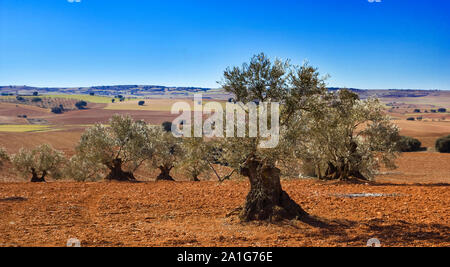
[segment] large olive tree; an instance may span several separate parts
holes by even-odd
[[[12,159],[12,163],[15,169],[21,174],[25,177],[31,176],[31,182],[46,182],[45,177],[50,176],[55,179],[59,179],[62,178],[66,162],[66,158],[65,158],[63,153],[54,149],[50,145],[44,144],[31,150],[29,150],[22,148],[17,154],[13,155]]]
[[[154,143],[154,152],[153,156],[150,160],[150,165],[152,168],[156,168],[160,170],[160,173],[156,179],[158,181],[174,181],[174,180],[170,173],[175,167],[177,162],[181,157],[181,142],[180,138],[173,137],[173,134],[162,127],[153,127],[150,134]]]
[[[309,215],[282,189],[280,181],[280,170],[276,165],[280,161],[293,159],[293,144],[299,135],[292,131],[296,116],[303,110],[318,108],[312,104],[314,99],[319,98],[326,93],[327,89],[324,81],[319,75],[316,69],[306,64],[299,67],[291,65],[288,61],[275,60],[273,63],[264,53],[253,57],[249,63],[244,64],[240,67],[229,68],[225,70],[222,85],[226,92],[234,94],[234,100],[242,105],[247,103],[276,102],[280,103],[280,138],[278,146],[271,148],[261,148],[260,143],[265,138],[260,136],[252,138],[246,137],[224,138],[222,155],[230,167],[234,168],[250,180],[250,191],[247,196],[244,206],[239,210],[240,218],[245,221],[254,220],[273,220],[303,218]],[[259,105],[260,110],[265,105]]]
[[[335,92],[331,92],[316,100],[315,106],[320,108],[302,111],[296,118],[293,130],[299,133],[295,143],[297,156],[307,163],[315,165],[316,169],[316,174],[319,178],[346,180],[353,178],[368,180],[373,178],[379,168],[382,164],[389,168],[393,168],[397,150],[397,142],[400,138],[397,127],[391,122],[389,117],[385,115],[384,109],[377,99],[360,100],[357,94],[347,89],[343,89]]]
[[[76,149],[77,153],[77,157],[72,159],[72,164],[86,169],[78,173],[80,179],[86,179],[105,169],[109,171],[105,180],[128,181],[132,181],[136,180],[133,173],[147,160],[153,157],[154,151],[154,144],[151,138],[149,126],[143,121],[135,121],[129,116],[114,115],[110,120],[109,126],[98,124],[86,130],[81,139]]]

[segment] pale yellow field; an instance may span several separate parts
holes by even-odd
[[[81,100],[86,101],[92,103],[104,104],[111,103],[112,99],[111,97],[98,96],[84,95],[69,95],[66,94],[62,95],[44,95],[41,97],[60,98],[73,99],[77,100]],[[118,101],[118,99],[115,100]]]
[[[422,97],[418,97],[390,98],[382,98],[382,102],[385,103],[390,103],[394,102],[415,105],[431,105],[436,107],[434,108],[450,108],[450,94],[446,92],[444,93],[439,94],[441,95],[433,96],[433,95]]]
[[[14,133],[23,132],[40,132],[54,130],[51,126],[47,125],[0,125],[0,132],[10,132]]]

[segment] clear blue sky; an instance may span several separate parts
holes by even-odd
[[[295,63],[300,64],[306,59],[323,73],[331,75],[328,86],[342,86],[360,88],[403,88],[450,89],[450,0],[384,0],[380,3],[371,3],[367,0],[272,0],[206,0],[202,1],[86,0],[71,3],[67,0],[0,0],[0,85],[61,86],[76,86],[134,84],[153,84],[175,86],[218,87],[216,81],[220,80],[224,69],[228,66],[239,65],[256,53],[265,52],[271,57],[290,58]]]

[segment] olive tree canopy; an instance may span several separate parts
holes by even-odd
[[[397,127],[391,123],[390,118],[384,114],[383,107],[377,99],[360,100],[357,94],[346,89],[333,92],[315,101],[318,108],[304,111],[296,118],[293,128],[298,134],[295,143],[296,151],[296,157],[302,159],[303,163],[312,164],[316,167],[316,175],[320,178],[346,180],[353,178],[368,180],[372,179],[381,165],[391,168],[395,167],[394,162],[398,148],[396,143],[400,138]]]
[[[45,177],[50,176],[55,179],[60,179],[63,175],[63,171],[65,167],[66,159],[63,153],[54,149],[50,145],[44,144],[31,150],[28,150],[23,148],[16,154],[12,158],[12,162],[15,169],[21,174],[25,177],[31,176],[31,182],[46,182]]]
[[[183,138],[181,145],[181,158],[180,167],[189,174],[191,181],[199,181],[199,175],[210,169],[211,162],[213,161],[212,157],[212,153],[213,147],[210,142],[207,142],[201,138],[191,137],[193,138]]]
[[[152,158],[154,151],[154,144],[150,136],[150,127],[143,121],[135,121],[129,116],[114,115],[110,121],[109,126],[98,124],[88,129],[82,136],[79,144],[76,149],[77,153],[77,158],[72,158],[72,163],[79,166],[79,168],[87,168],[87,170],[83,170],[84,174],[78,173],[88,179],[89,175],[105,169],[109,170],[109,174],[106,176],[106,180],[134,181],[135,179],[133,172],[139,168],[145,160]]]

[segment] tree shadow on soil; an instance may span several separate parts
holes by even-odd
[[[411,186],[418,187],[450,187],[450,183],[423,183],[405,184],[387,183],[385,183],[373,182],[368,184],[371,186],[406,186],[413,187]]]
[[[363,233],[351,238],[346,235],[341,237],[338,242],[343,243],[352,243],[367,242],[370,238],[375,238],[379,239],[382,245],[385,244],[391,246],[407,246],[408,244],[412,244],[418,241],[424,241],[434,245],[445,244],[450,243],[450,236],[447,234],[450,232],[450,228],[448,225],[436,224],[420,224],[410,223],[400,220],[390,224],[386,224],[380,219],[374,219],[376,220],[371,220],[363,224]]]
[[[411,223],[401,220],[388,224],[381,219],[375,219],[364,222],[358,222],[347,220],[330,220],[313,216],[309,216],[299,220],[283,221],[272,223],[278,226],[290,226],[300,231],[304,231],[303,227],[299,227],[298,221],[317,229],[318,231],[303,233],[308,237],[312,237],[323,240],[330,239],[340,244],[362,246],[366,246],[367,241],[372,238],[378,238],[382,245],[391,246],[405,246],[420,241],[419,244],[428,243],[431,245],[450,244],[450,226],[441,224],[421,224]],[[353,232],[361,233],[355,236],[349,236]]]
[[[0,199],[0,202],[21,202],[26,201],[29,199],[22,197],[7,197],[9,198],[4,198]]]
[[[337,180],[318,180],[327,185],[358,185],[379,186],[409,186],[428,187],[446,187],[450,186],[450,183],[399,183],[383,182],[371,181],[359,179],[350,179],[345,181]]]

